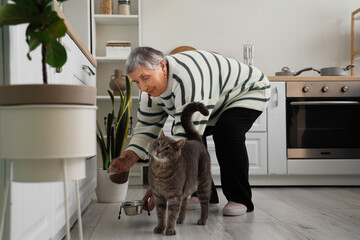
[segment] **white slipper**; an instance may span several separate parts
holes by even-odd
[[[247,207],[245,205],[231,201],[229,201],[225,206],[223,210],[223,215],[226,216],[237,216],[245,214],[247,211]]]

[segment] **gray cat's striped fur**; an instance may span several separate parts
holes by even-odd
[[[197,191],[197,196],[200,200],[201,208],[201,215],[196,224],[205,225],[208,219],[209,203],[211,192],[211,184],[210,157],[207,150],[202,141],[201,137],[193,127],[191,118],[194,112],[199,111],[206,117],[209,113],[203,103],[189,103],[184,109],[182,113],[181,120],[182,125],[186,132],[188,139],[176,141],[169,137],[165,136],[162,130],[159,137],[153,144],[151,149],[152,157],[149,167],[149,181],[154,198],[158,220],[158,224],[154,229],[154,233],[163,233],[165,229],[165,235],[176,235],[175,223],[182,224],[186,215],[187,199],[193,192]],[[167,223],[165,223],[166,211],[168,205],[168,216]]]

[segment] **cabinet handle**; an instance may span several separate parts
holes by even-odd
[[[275,108],[278,107],[278,100],[279,102],[278,95],[278,89],[276,86],[274,89],[274,102]]]
[[[82,65],[82,69],[86,71],[87,71],[87,72],[89,76],[94,75],[95,75],[95,72],[87,65]]]
[[[296,106],[307,105],[359,105],[360,103],[359,101],[299,101],[295,102],[290,102],[290,105]]]

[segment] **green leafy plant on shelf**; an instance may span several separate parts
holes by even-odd
[[[26,30],[26,41],[29,47],[29,50],[27,54],[28,59],[31,61],[30,52],[34,50],[39,46],[41,46],[42,63],[43,83],[47,85],[47,76],[46,63],[53,67],[58,68],[62,67],[67,60],[67,56],[66,51],[62,44],[57,40],[66,34],[67,30],[64,20],[59,17],[56,11],[54,11],[52,6],[53,0],[13,0],[13,3],[5,4],[0,8],[0,27],[7,25],[15,25],[28,23],[29,24]],[[63,2],[67,0],[56,0],[59,2]]]
[[[111,99],[112,105],[112,112],[108,113],[107,118],[105,129],[106,133],[106,141],[102,131],[99,122],[97,122],[97,142],[100,149],[103,163],[103,169],[106,170],[108,169],[111,159],[115,158],[119,156],[123,150],[128,134],[128,130],[129,126],[132,102],[131,84],[131,80],[126,76],[125,78],[126,82],[126,92],[124,95],[118,85],[117,87],[120,93],[120,105],[118,111],[115,116],[115,98],[111,91],[108,90]]]

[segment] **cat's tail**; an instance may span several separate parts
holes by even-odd
[[[189,140],[195,140],[202,141],[201,137],[197,130],[195,129],[192,120],[192,114],[198,111],[205,116],[209,116],[209,112],[208,110],[203,103],[199,102],[192,102],[187,105],[183,110],[182,114],[181,115],[181,123],[186,133]]]

